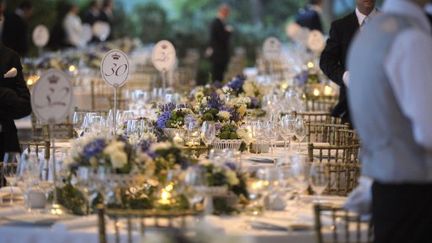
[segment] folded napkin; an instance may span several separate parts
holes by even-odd
[[[26,213],[26,209],[23,207],[17,206],[14,206],[10,207],[0,208],[0,217],[7,217]]]
[[[4,74],[4,78],[12,78],[17,76],[17,69],[15,68],[11,68],[8,72]]]
[[[80,228],[97,227],[98,223],[98,216],[96,215],[89,215],[91,216],[86,216],[73,218],[71,219],[61,220],[55,223],[51,228],[55,231],[64,231],[78,229]]]
[[[252,162],[259,163],[269,164],[273,164],[274,163],[274,159],[270,158],[258,157],[250,157],[248,160]]]
[[[359,178],[359,185],[350,193],[346,202],[344,206],[347,210],[353,211],[361,215],[369,215],[371,212],[372,195],[371,190],[373,180],[371,179],[363,176]]]

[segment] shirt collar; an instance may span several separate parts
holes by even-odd
[[[376,8],[375,7],[369,15],[364,15],[364,14],[360,12],[358,8],[355,9],[355,13],[356,15],[358,20],[359,26],[361,26],[363,22],[366,18],[370,18],[367,20],[369,20],[378,14],[378,12]]]
[[[431,27],[427,18],[424,12],[424,10],[417,5],[408,0],[386,0],[383,6],[383,12],[388,13],[392,13],[406,16],[416,20],[416,22],[420,28],[429,33],[431,32]]]

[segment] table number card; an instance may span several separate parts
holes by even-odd
[[[37,25],[32,34],[33,43],[37,46],[37,47],[42,48],[46,46],[49,40],[49,32],[48,28],[44,25]]]
[[[162,72],[166,72],[170,71],[175,67],[176,61],[176,51],[172,43],[166,40],[162,40],[157,43],[154,48],[152,54],[152,62],[154,66],[158,71]]]
[[[106,54],[102,60],[100,69],[102,77],[107,84],[115,88],[118,88],[122,86],[126,83],[129,73],[130,68],[129,67],[129,63],[127,55],[123,52],[119,50],[111,50]]]
[[[31,103],[33,111],[37,117],[42,123],[51,124],[64,122],[66,118],[70,113],[73,106],[73,87],[68,76],[60,70],[50,69],[41,75],[41,77],[33,88],[31,99]]]
[[[266,39],[263,46],[263,54],[265,59],[270,60],[278,59],[280,57],[281,51],[281,44],[279,40],[277,38],[273,37],[270,37]]]

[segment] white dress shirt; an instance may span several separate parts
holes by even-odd
[[[417,143],[427,149],[432,149],[432,70],[431,66],[432,60],[432,46],[431,27],[425,14],[422,8],[410,1],[404,0],[387,0],[383,7],[383,12],[397,14],[406,16],[412,19],[416,26],[400,34],[395,40],[383,65],[388,76],[390,84],[403,113],[409,118],[412,123],[414,137]]]
[[[69,13],[65,18],[63,22],[63,27],[65,31],[66,35],[66,41],[70,44],[76,47],[81,47],[85,45],[85,43],[82,36],[82,24],[81,19],[77,15]]]

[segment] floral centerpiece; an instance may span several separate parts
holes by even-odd
[[[203,169],[205,175],[205,179],[208,187],[227,187],[229,193],[224,197],[213,197],[214,214],[229,214],[240,211],[239,210],[238,206],[246,204],[248,200],[248,193],[246,181],[247,181],[247,174],[241,173],[237,170],[236,165],[233,163],[228,162],[222,165],[216,165],[211,163],[207,161],[205,161],[198,165]]]

